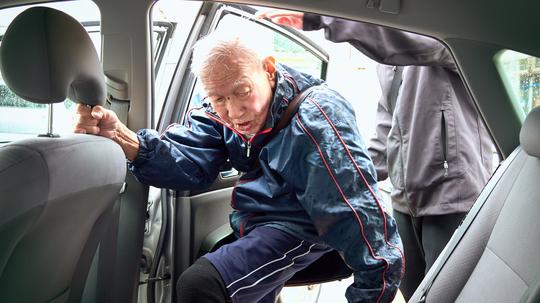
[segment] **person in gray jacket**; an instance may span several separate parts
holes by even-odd
[[[391,196],[394,213],[403,242],[406,262],[406,270],[400,289],[405,299],[409,299],[452,235],[488,180],[492,172],[494,148],[490,137],[462,81],[450,52],[437,40],[427,37],[380,26],[330,17],[286,11],[269,11],[259,16],[268,18],[274,22],[304,30],[324,29],[326,38],[334,42],[348,42],[363,53],[381,64],[376,68],[383,93],[378,105],[376,135],[370,142],[369,153],[375,165],[379,180],[390,178],[393,188]]]

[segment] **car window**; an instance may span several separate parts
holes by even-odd
[[[8,142],[27,137],[31,137],[47,131],[48,117],[48,105],[30,103],[15,95],[5,84],[0,76],[0,142]],[[92,40],[97,50],[101,50],[101,37],[99,29],[100,13],[98,7],[91,0],[84,0],[80,1],[69,1],[58,3],[39,4],[39,6],[45,6],[54,8],[66,12],[83,24],[89,33]],[[53,132],[58,133],[68,133],[72,131],[72,119],[75,107],[73,102],[67,100],[62,103],[53,104]],[[0,10],[0,35],[3,35],[11,21],[19,14],[25,10],[36,5],[23,6],[8,8]]]
[[[509,50],[505,50],[499,54],[496,58],[498,69],[500,73],[511,100],[517,113],[523,120],[528,113],[535,107],[540,105],[540,58]]]
[[[175,70],[180,58],[194,21],[200,9],[202,2],[194,1],[160,0],[153,6],[151,14],[153,22],[152,45],[153,49],[155,78],[154,89],[154,121],[158,121],[159,116]]]
[[[253,21],[242,15],[236,15],[242,12],[234,8],[226,8],[232,12],[225,14],[218,24],[218,28],[223,28],[225,32],[242,30],[246,34],[256,35],[259,39],[260,43],[259,47],[263,49],[266,53],[272,54],[278,62],[282,63],[301,71],[322,79],[326,79],[326,67],[328,59],[326,54],[320,54],[318,49],[311,48],[308,41],[302,41],[294,40],[285,30],[279,31],[276,29],[267,27],[262,24]],[[301,39],[309,40],[303,34],[297,33]]]

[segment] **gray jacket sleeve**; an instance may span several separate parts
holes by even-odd
[[[379,182],[388,178],[387,155],[387,139],[392,123],[392,110],[389,103],[389,93],[394,73],[392,66],[378,65],[377,70],[378,77],[381,88],[382,94],[379,100],[377,108],[376,119],[377,123],[374,136],[370,138],[368,150],[370,156],[374,164],[377,174],[377,179]]]
[[[442,43],[435,39],[428,37],[382,26],[330,17],[319,16],[305,13],[303,18],[304,30],[315,30],[324,29],[326,38],[327,39],[334,42],[348,42],[367,56],[380,63],[390,65],[394,65],[437,66],[444,67],[456,70],[454,61],[450,53]]]

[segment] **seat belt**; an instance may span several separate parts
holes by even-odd
[[[125,195],[128,179],[126,175],[126,179],[120,191],[118,198],[115,202],[110,214],[110,224],[107,229],[105,237],[102,240],[99,247],[99,253],[98,258],[99,262],[97,266],[98,288],[102,292],[98,294],[104,302],[113,302],[119,298],[123,298],[125,290],[120,288],[123,286],[118,284],[116,271],[118,270],[117,261],[120,257],[119,252],[119,237],[120,231],[121,204],[122,200]],[[128,115],[130,104],[127,93],[127,83],[117,81],[106,75],[106,80],[108,95],[104,107],[115,112],[120,122],[127,126]],[[115,96],[126,99],[122,100],[113,97]]]
[[[290,101],[288,106],[283,113],[276,125],[264,139],[261,143],[261,147],[265,145],[281,130],[287,126],[290,122],[292,118],[297,112],[300,105],[306,98],[308,94],[320,85],[316,85],[310,87],[299,93],[294,97],[292,101]]]
[[[127,178],[114,205],[111,216],[111,221],[107,233],[100,246],[98,272],[98,279],[99,289],[107,289],[107,287],[99,283],[105,277],[114,277],[115,263],[117,256],[118,234],[120,233],[119,226],[121,201],[125,191]],[[105,107],[115,112],[119,120],[126,126],[130,102],[129,100],[120,100],[116,99],[111,95],[109,95],[106,101]],[[108,291],[106,295],[107,300],[111,301],[114,296],[114,292]],[[108,288],[113,289],[110,284]],[[105,262],[101,260],[107,260]]]
[[[111,96],[108,97],[106,101],[106,108],[111,110],[115,112],[119,120],[125,125],[127,125],[127,119],[130,105],[130,101],[126,100],[118,100]]]
[[[128,86],[126,82],[118,80],[111,76],[105,74],[105,80],[107,88],[108,96],[106,102],[105,107],[115,112],[119,119],[123,124],[127,126],[127,121],[130,104],[130,99],[128,91]]]
[[[420,298],[416,303],[425,303],[427,295],[439,273],[446,263],[448,259],[459,243],[491,194],[510,165],[522,149],[518,148],[509,155],[509,156],[500,166],[493,175],[478,197],[477,201],[470,210],[461,224],[449,241],[444,250],[444,254],[442,255],[441,262],[436,262],[437,264],[432,274],[427,282],[421,292]]]
[[[277,133],[284,128],[289,124],[292,118],[297,112],[300,105],[306,98],[309,93],[320,85],[316,85],[310,87],[299,93],[289,102],[288,106],[282,114],[282,115],[276,124],[264,139],[260,143],[260,147],[265,146],[268,142],[272,140]],[[260,165],[259,161],[254,161],[254,168],[259,169]]]

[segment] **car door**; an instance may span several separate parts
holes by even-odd
[[[174,284],[180,274],[215,242],[230,234],[228,216],[231,211],[230,202],[231,195],[240,173],[227,164],[222,169],[214,183],[208,189],[193,191],[177,191],[151,188],[148,208],[144,251],[143,253],[147,270],[142,277],[143,281],[149,281],[146,291],[140,291],[140,295],[147,291],[147,301],[153,302],[154,297],[166,302],[175,301]],[[192,109],[201,106],[204,94],[197,79],[189,70],[192,45],[201,37],[219,27],[225,27],[229,30],[253,30],[272,48],[277,60],[323,79],[326,78],[329,56],[322,48],[297,31],[281,27],[267,21],[257,19],[254,15],[256,8],[245,6],[227,5],[215,3],[204,3],[194,20],[190,33],[185,39],[185,44],[172,52],[181,52],[169,83],[163,83],[162,76],[158,70],[156,75],[161,89],[168,84],[167,91],[163,101],[156,100],[156,128],[162,133],[172,123],[184,124],[186,115]],[[156,18],[165,14],[162,6],[158,8],[159,14],[155,14],[156,6],[152,15]],[[167,58],[162,58],[161,64],[165,66],[170,65]],[[155,91],[156,96],[163,95],[163,92]],[[146,301],[143,294],[139,301]],[[161,112],[157,108],[163,104]]]

